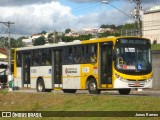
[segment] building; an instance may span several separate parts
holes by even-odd
[[[151,39],[151,43],[156,43],[160,44],[160,16],[159,18],[160,14],[160,6],[155,6],[145,12],[144,13],[142,23],[143,37],[145,37]]]
[[[86,34],[97,35],[99,33],[110,32],[114,32],[114,30],[110,28],[83,28],[82,33],[82,34]]]
[[[114,30],[110,28],[99,28],[98,31],[98,33],[102,33],[110,31],[108,32],[114,32]]]
[[[65,36],[69,37],[73,36],[71,37],[79,37],[79,33],[72,31],[70,32],[65,34]]]
[[[30,36],[28,39],[22,39],[22,42],[26,43],[25,44],[25,46],[33,46],[32,40]]]
[[[98,28],[83,28],[82,33],[83,34],[89,34],[94,35],[98,33]]]
[[[33,42],[36,41],[34,40],[42,36],[44,36],[47,44],[48,42],[48,37],[49,33],[45,33],[47,34],[35,34],[30,37],[29,37],[26,39],[22,39],[22,42],[24,42],[26,46],[33,46]]]
[[[0,48],[0,61],[6,61],[7,59],[7,50],[4,48]]]

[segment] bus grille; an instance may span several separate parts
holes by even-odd
[[[129,83],[128,86],[131,87],[143,87],[144,85],[144,83],[135,82],[133,83]]]

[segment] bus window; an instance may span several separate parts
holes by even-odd
[[[16,59],[17,57],[17,67],[21,67],[22,65],[22,56],[20,52],[17,52]]]
[[[51,65],[51,49],[43,49],[42,52],[42,66],[46,66]]]
[[[42,57],[42,51],[40,50],[36,50],[35,52],[34,50],[33,61],[33,66],[37,66],[41,65]]]
[[[63,48],[62,57],[62,64],[64,65],[69,64],[69,49],[66,47]]]
[[[97,45],[86,45],[85,48],[84,59],[85,59],[84,63],[95,63],[97,60]]]
[[[91,45],[91,52],[90,57],[90,61],[93,63],[97,61],[97,46],[95,45]]]
[[[97,45],[93,44],[91,45],[84,45],[74,46],[67,48],[67,47],[63,49],[63,58],[62,63],[65,64],[84,64],[95,63],[97,60]]]

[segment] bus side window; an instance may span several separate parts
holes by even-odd
[[[64,47],[62,51],[62,64],[65,65],[69,64],[69,49],[66,47]]]
[[[69,47],[69,55],[68,64],[73,64],[73,54],[72,47]]]
[[[76,54],[76,63],[78,64],[82,64],[83,62],[82,61],[82,57],[83,53],[82,48],[84,46],[77,46],[77,47],[76,51],[77,49]]]
[[[97,45],[91,45],[90,48],[91,46],[91,50],[90,59],[91,63],[95,63],[97,60]]]
[[[17,52],[16,58],[17,60],[17,67],[21,67],[22,65],[22,56],[20,52]]]
[[[48,49],[43,49],[42,52],[42,66],[47,66],[51,65],[51,49],[47,48]]]
[[[95,63],[97,60],[97,45],[92,45],[94,44],[91,45],[87,45],[83,46],[82,50],[83,54],[82,56],[83,62],[84,63]]]
[[[33,66],[37,66],[41,65],[42,58],[42,54],[41,50],[36,50],[34,51],[33,60]]]

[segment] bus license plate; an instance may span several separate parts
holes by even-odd
[[[140,86],[140,83],[138,81],[134,83],[134,86]]]

